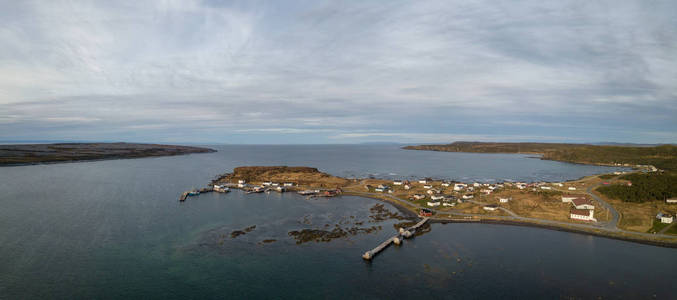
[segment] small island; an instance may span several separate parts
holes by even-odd
[[[310,200],[315,197],[333,197],[348,195],[374,198],[391,203],[404,215],[410,218],[418,216],[430,218],[430,222],[472,222],[532,226],[594,235],[670,247],[677,247],[677,225],[664,223],[657,215],[671,216],[677,211],[677,205],[669,201],[633,202],[616,197],[609,190],[624,189],[634,185],[628,178],[635,179],[637,188],[643,190],[651,183],[652,176],[666,176],[661,172],[651,172],[639,167],[633,171],[590,176],[566,182],[506,182],[496,183],[460,182],[429,178],[393,180],[366,178],[343,178],[324,173],[313,167],[268,166],[245,166],[235,168],[232,173],[223,174],[210,183],[210,187],[182,195],[182,201],[201,192],[217,191],[226,192],[231,188],[240,189],[250,193],[277,192],[295,192]]]
[[[217,152],[208,148],[185,146],[153,144],[121,143],[58,143],[56,144],[20,144],[0,145],[0,166],[25,165],[45,163],[53,163],[83,161],[94,160],[117,159],[136,158],[166,156],[181,155],[195,153],[204,153]]]

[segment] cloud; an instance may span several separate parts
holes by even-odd
[[[489,1],[363,2],[242,2],[190,0],[118,2],[0,1],[0,132],[0,139],[124,139],[145,140],[265,142],[280,135],[293,136],[295,141],[310,142],[361,141],[377,137],[364,132],[381,132],[379,139],[443,140],[479,137],[505,139],[673,142],[677,119],[677,5],[672,1],[604,1],[589,3],[574,1],[527,1],[516,3]],[[222,138],[213,138],[216,129]]]

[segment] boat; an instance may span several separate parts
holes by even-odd
[[[189,191],[188,194],[190,196],[196,196],[200,194],[200,192],[196,190],[191,190],[193,191]]]

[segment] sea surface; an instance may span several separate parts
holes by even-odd
[[[430,232],[409,240],[399,247],[390,247],[369,263],[362,260],[361,255],[395,233],[396,219],[381,220],[373,217],[373,206],[382,204],[393,213],[398,213],[393,207],[373,199],[350,197],[307,199],[292,193],[246,194],[239,191],[204,194],[181,203],[176,199],[185,190],[206,185],[214,177],[241,165],[289,165],[312,166],[334,175],[350,177],[408,178],[429,177],[471,181],[560,181],[618,169],[546,161],[523,155],[448,153],[403,150],[387,145],[243,146],[211,146],[220,152],[180,156],[11,167],[0,168],[0,299],[86,298],[194,299],[349,298],[375,299],[412,298],[534,298],[541,299],[574,298],[675,299],[674,273],[677,268],[677,250],[584,235],[529,227],[481,224],[433,224]],[[351,228],[377,228],[371,233],[359,232],[324,242],[299,243],[288,232],[309,229],[330,231],[337,227],[347,231]],[[231,233],[256,225],[250,232],[232,238]]]

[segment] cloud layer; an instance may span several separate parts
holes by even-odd
[[[553,3],[498,1],[369,1],[364,3],[261,1],[0,1],[0,140],[27,139],[117,140],[171,142],[259,143],[337,143],[370,141],[445,142],[458,139],[527,141],[534,140],[579,142],[600,141],[677,143],[677,4],[673,1],[558,1]]]

